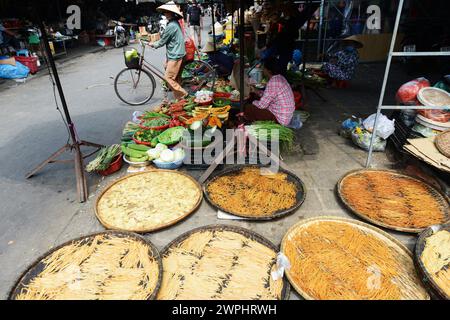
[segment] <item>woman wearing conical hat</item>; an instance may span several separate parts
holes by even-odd
[[[169,22],[160,40],[156,42],[149,44],[152,47],[157,49],[166,45],[167,51],[166,73],[164,77],[168,84],[176,99],[182,99],[189,94],[182,87],[180,83],[181,81],[181,75],[183,60],[186,54],[184,37],[183,32],[178,20],[184,17],[178,6],[172,1],[171,1],[157,8],[157,10],[162,12],[165,15]]]

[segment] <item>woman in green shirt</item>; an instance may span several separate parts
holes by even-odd
[[[167,57],[165,78],[176,99],[182,99],[189,94],[180,86],[183,61],[186,54],[184,37],[182,29],[178,21],[179,19],[183,18],[183,15],[175,3],[173,1],[161,6],[156,9],[163,12],[169,22],[160,40],[149,45],[155,49],[166,46],[167,50]]]

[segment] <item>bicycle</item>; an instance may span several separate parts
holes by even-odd
[[[132,57],[127,58],[126,53],[137,49],[128,47],[124,49],[126,68],[119,72],[115,79],[114,84],[115,93],[121,101],[129,105],[136,106],[144,105],[152,99],[156,88],[156,81],[155,76],[164,81],[164,73],[145,59],[145,50],[149,42],[140,39],[140,44],[142,48],[142,52]],[[182,85],[190,94],[202,88],[202,86],[207,85],[214,89],[214,87],[217,76],[215,69],[208,63],[199,59],[195,59],[185,63],[182,72]]]

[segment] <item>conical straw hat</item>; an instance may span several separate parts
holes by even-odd
[[[173,13],[181,17],[183,17],[183,14],[175,3],[174,1],[170,1],[165,4],[157,8],[158,11],[168,11]]]
[[[364,47],[363,43],[355,36],[351,36],[346,38],[345,38],[341,40],[344,44],[346,42],[348,43],[352,43],[355,47],[355,48],[359,49]]]

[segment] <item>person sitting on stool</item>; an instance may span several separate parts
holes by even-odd
[[[357,40],[354,36],[343,39],[340,43],[338,51],[334,52],[330,56],[329,62],[324,63],[322,70],[331,80],[344,81],[350,81],[353,77],[357,66],[359,62],[359,54],[357,50],[358,49],[363,47],[363,44]]]
[[[256,121],[271,120],[285,126],[289,125],[292,119],[295,109],[295,98],[291,86],[281,73],[278,60],[273,57],[269,57],[264,64],[264,76],[269,79],[261,98],[246,106],[244,111],[244,115],[247,121],[252,122]]]

